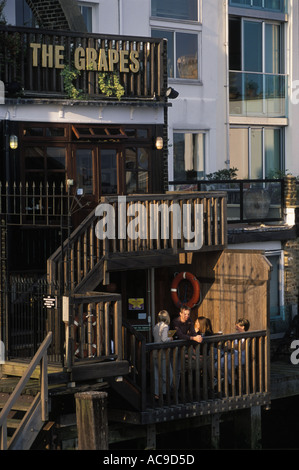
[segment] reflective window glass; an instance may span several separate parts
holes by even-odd
[[[205,148],[205,133],[174,133],[174,179],[178,180],[193,179],[204,176]]]
[[[92,160],[92,153],[93,155],[92,149],[85,148],[87,149],[76,149],[76,179],[77,179],[76,183],[78,188],[83,189],[84,194],[93,194],[93,183]]]
[[[167,18],[180,19],[192,21],[198,21],[198,0],[151,0],[151,12],[152,16],[162,17]]]
[[[101,149],[100,153],[101,171],[101,194],[117,194],[117,151],[114,149]]]

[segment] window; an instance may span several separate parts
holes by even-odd
[[[263,9],[271,11],[280,12],[286,12],[286,1],[284,0],[230,0],[229,2],[230,6],[244,7],[248,8],[259,9]]]
[[[43,185],[43,189],[45,189],[48,182],[51,187],[54,182],[59,191],[61,183],[65,184],[66,156],[66,147],[35,145],[32,146],[26,146],[24,152],[24,157],[25,181],[31,184],[35,184],[37,189],[41,183]]]
[[[274,173],[282,170],[283,155],[282,134],[282,129],[278,128],[248,127],[244,128],[230,128],[230,166],[238,168],[238,178],[264,179],[273,177]]]
[[[87,195],[93,194],[94,190],[93,173],[93,148],[81,148],[76,150],[76,181],[78,188],[83,189],[84,194]]]
[[[117,150],[109,148],[100,148],[100,160],[101,182],[101,195],[112,194],[117,194],[118,189],[117,182]]]
[[[184,33],[175,31],[152,29],[152,37],[159,38],[166,38],[168,41],[168,77],[172,78],[194,80],[199,80],[199,35],[196,33]]]
[[[279,250],[271,252],[264,252],[269,261],[272,265],[272,269],[270,283],[270,293],[269,297],[270,301],[270,317],[276,317],[281,315],[282,310],[284,303],[284,288],[283,290],[284,282],[284,271],[283,256],[283,252]]]
[[[205,133],[189,132],[183,133],[175,132],[173,137],[174,141],[174,180],[196,179],[204,176],[205,168]]]
[[[91,6],[87,6],[79,5],[80,10],[84,20],[88,32],[92,32],[92,8]]]
[[[229,54],[229,66],[230,70],[241,70],[249,72],[271,73],[274,74],[282,73],[283,66],[282,47],[282,26],[278,23],[250,20],[232,17],[229,21],[229,33],[230,37]]]
[[[32,11],[25,0],[16,0],[15,7],[16,5],[16,26],[34,27],[36,26],[36,22]]]
[[[198,0],[151,0],[151,12],[152,16],[163,18],[168,18],[192,21],[198,21]]]
[[[158,170],[161,158],[159,151],[153,150],[153,142],[156,135],[162,135],[162,126],[147,125],[137,126],[110,124],[112,125],[57,124],[30,122],[20,124],[22,166],[22,182],[34,183],[38,187],[41,182],[44,189],[48,182],[51,186],[54,181],[56,189],[60,191],[62,182],[65,186],[66,179],[73,180],[73,190],[80,189],[86,200],[93,202],[98,200],[101,195],[107,195],[141,193],[160,192],[163,187],[163,173]]]
[[[277,117],[286,115],[286,78],[284,74],[284,61],[282,32],[283,28],[282,24],[267,21],[231,17],[229,21],[229,57],[230,79],[230,114],[255,115],[263,114],[270,116]]]
[[[125,149],[125,167],[126,189],[126,194],[135,193],[145,193],[149,191],[149,167],[150,153],[149,149],[141,147],[130,147]]]

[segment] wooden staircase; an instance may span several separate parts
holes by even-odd
[[[136,195],[125,196],[125,202],[119,202],[117,195],[102,197],[100,203],[110,206],[117,220],[117,213],[122,222],[115,222],[115,231],[110,238],[105,238],[101,221],[100,214],[95,208],[70,235],[68,239],[52,254],[47,263],[47,278],[49,285],[64,287],[64,291],[75,293],[83,293],[94,290],[102,281],[104,285],[109,283],[109,273],[113,271],[124,271],[148,267],[170,266],[178,263],[179,255],[186,252],[187,242],[192,240],[194,235],[190,227],[198,227],[198,232],[202,235],[200,251],[221,250],[227,245],[226,193],[216,192],[192,192],[188,193],[178,192],[177,193]],[[142,215],[142,226],[144,230],[139,233],[134,232],[132,222],[134,207],[143,208]],[[196,209],[198,206],[202,207],[203,221],[199,222]],[[185,211],[190,213],[190,217],[185,216]],[[191,230],[186,232],[186,227]]]
[[[30,394],[27,392],[21,395],[18,399],[12,406],[11,410],[8,415],[6,423],[7,427],[7,441],[9,448],[12,441],[12,438],[17,429],[20,428],[26,414],[32,406],[37,394],[38,385],[35,383],[31,385],[32,389]],[[4,409],[6,404],[10,398],[13,391],[17,383],[17,379],[14,377],[4,377],[0,379],[0,412]],[[31,429],[26,444],[23,442],[22,450],[29,450],[41,428],[39,425]]]
[[[29,450],[38,434],[48,419],[48,382],[47,351],[52,339],[52,332],[49,332],[39,349],[33,358],[20,379],[13,376],[7,376],[6,366],[1,368],[0,392],[0,450]],[[35,369],[40,364],[40,379],[34,378]]]

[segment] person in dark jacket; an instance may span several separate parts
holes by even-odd
[[[201,343],[203,339],[202,336],[197,334],[194,327],[194,324],[190,317],[190,308],[186,305],[182,305],[180,308],[179,316],[172,321],[173,329],[177,330],[176,331],[176,335],[177,339],[194,341],[198,343]]]

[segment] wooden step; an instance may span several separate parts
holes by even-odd
[[[34,396],[30,395],[21,395],[13,406],[11,410],[26,412],[31,405],[34,399]],[[0,409],[2,409],[6,403],[10,396],[10,394],[8,393],[0,393]]]
[[[10,376],[8,377],[2,377],[0,380],[0,393],[12,393],[16,387],[20,379],[20,377]],[[35,396],[38,392],[40,387],[39,386],[39,380],[35,379],[30,379],[26,385],[22,394],[25,395],[30,395]]]
[[[7,421],[7,428],[12,429],[17,429],[19,426],[22,420],[20,419],[12,419],[8,418]]]
[[[10,360],[12,361],[7,361],[3,364],[0,365],[0,377],[3,376],[8,375],[20,377],[27,371],[30,361],[23,360]],[[49,374],[62,372],[63,368],[61,364],[49,364],[47,369]],[[40,375],[40,369],[38,366],[33,373],[31,378],[39,379]]]

